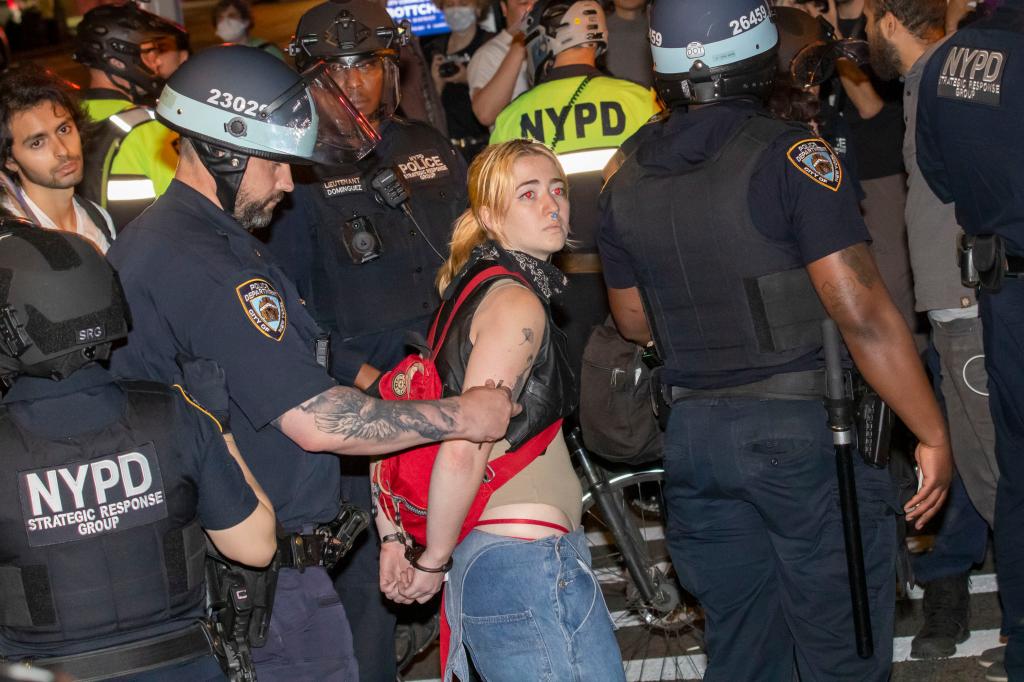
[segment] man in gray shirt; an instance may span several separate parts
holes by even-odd
[[[973,506],[991,528],[993,521],[998,470],[995,458],[993,425],[989,407],[981,324],[974,290],[961,286],[956,261],[956,241],[960,232],[952,205],[943,204],[926,184],[916,160],[916,116],[921,75],[932,51],[943,41],[946,0],[868,0],[865,9],[873,70],[881,78],[904,77],[904,112],[906,127],[903,151],[908,178],[908,192],[905,213],[917,311],[926,311],[931,325],[931,338],[940,358],[942,392],[945,402],[955,464]],[[911,657],[928,658],[953,655],[956,644],[967,639],[967,575],[971,565],[984,557],[987,534],[979,520],[969,532],[953,532],[948,526],[969,524],[973,513],[965,499],[959,515],[952,513],[953,494],[934,554],[915,562],[915,574],[925,588],[925,624],[912,643]],[[950,535],[949,547],[941,547],[941,535]]]

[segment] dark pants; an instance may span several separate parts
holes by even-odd
[[[913,557],[913,571],[916,582],[920,584],[969,572],[973,565],[983,562],[988,543],[988,525],[974,507],[958,474],[954,471],[954,478],[946,501],[938,517],[939,525],[932,551]]]
[[[887,680],[891,669],[895,590],[896,514],[895,489],[887,471],[871,469],[855,456],[859,504],[874,643],[874,658],[862,661],[856,653],[836,477],[835,456],[823,406],[819,402],[726,398],[675,402],[665,436],[665,468],[669,550],[684,587],[702,602],[707,621],[708,682],[733,682],[751,680],[811,680]]]
[[[352,640],[359,667],[359,682],[393,682],[396,678],[395,630],[396,616],[381,592],[379,586],[379,549],[376,527],[372,524],[339,566],[334,577],[334,587],[340,597],[352,626]],[[349,502],[371,511],[367,458],[342,458],[342,496]]]
[[[995,429],[995,447],[1000,476],[997,489],[994,532],[997,575],[1002,606],[1004,632],[1010,637],[1006,655],[1006,668],[1012,681],[1024,680],[1024,545],[1019,538],[1024,525],[1024,281],[1008,279],[998,293],[982,291],[979,300],[983,328],[986,368],[988,372],[989,402]]]
[[[253,657],[259,682],[353,682],[358,679],[357,663],[353,654],[351,630],[343,607],[326,571],[321,568],[306,568],[303,572],[293,569],[282,569],[279,574],[267,644],[263,647],[253,649]]]

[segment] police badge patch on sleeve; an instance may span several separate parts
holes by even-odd
[[[282,297],[270,283],[263,279],[257,278],[248,280],[236,287],[236,292],[248,319],[261,333],[273,340],[280,342],[285,332],[287,323],[287,315]]]
[[[812,138],[799,141],[788,149],[787,157],[792,164],[806,176],[815,182],[835,192],[840,188],[842,180],[842,169],[838,158],[829,146],[822,140],[818,138]]]

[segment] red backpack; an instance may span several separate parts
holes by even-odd
[[[403,451],[380,461],[376,467],[373,482],[378,507],[394,525],[420,545],[426,545],[427,505],[431,473],[441,443],[434,443]],[[428,335],[429,358],[418,354],[409,355],[394,368],[382,375],[379,385],[382,398],[390,400],[431,400],[442,398],[442,385],[435,363],[456,314],[466,300],[483,285],[500,278],[512,278],[530,286],[523,276],[500,265],[494,265],[480,270],[467,281],[456,295],[442,304],[435,316]],[[459,542],[475,527],[492,493],[521,471],[547,448],[559,431],[563,420],[558,420],[518,448],[489,462],[481,485],[460,531]]]

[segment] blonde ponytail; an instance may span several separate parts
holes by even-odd
[[[499,225],[507,213],[514,191],[514,165],[521,158],[535,155],[548,157],[561,172],[561,166],[554,154],[542,144],[531,140],[519,139],[488,146],[473,160],[468,171],[468,192],[469,206],[456,221],[454,225],[449,257],[438,272],[436,284],[442,295],[468,260],[473,249],[489,239],[493,239],[505,247],[506,241]],[[484,208],[490,215],[491,225],[485,225],[481,218]],[[568,184],[563,172],[561,180]]]

